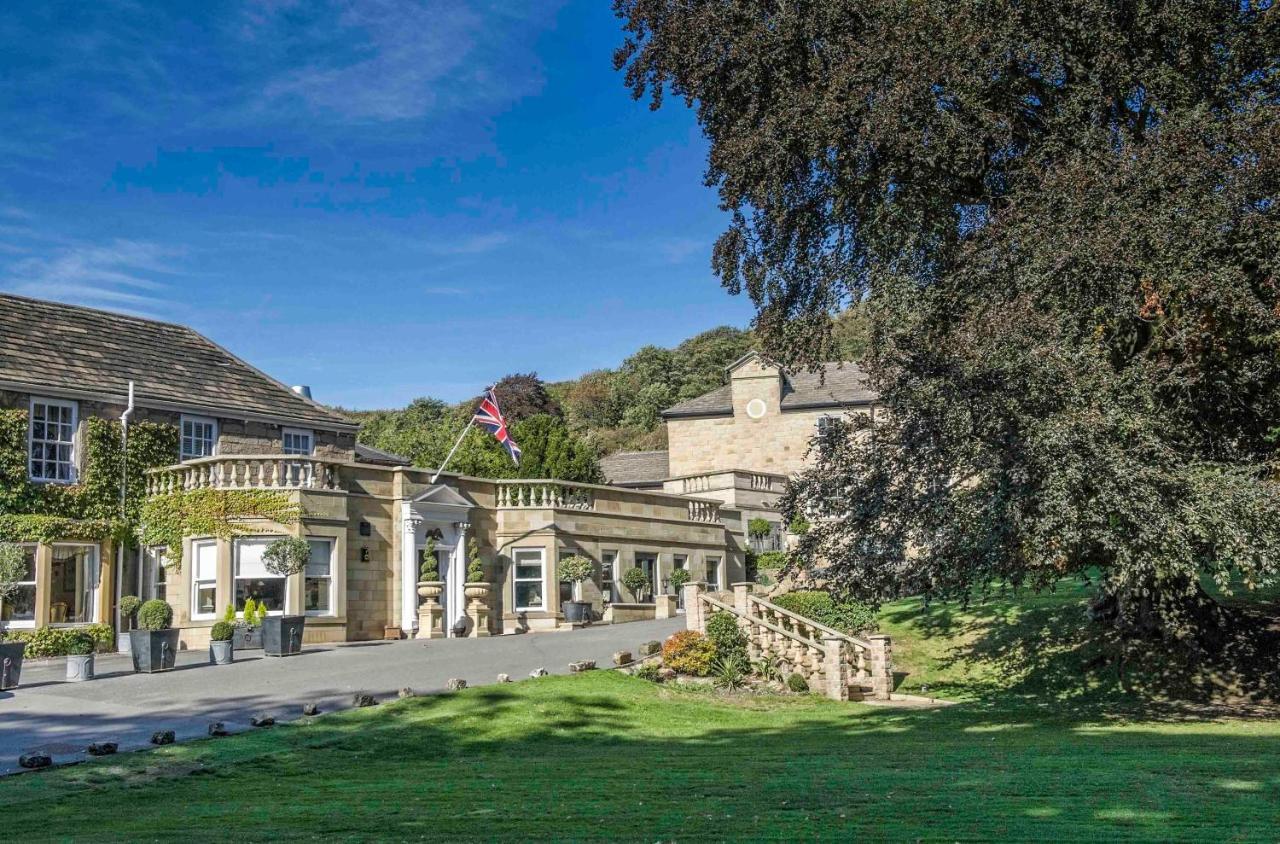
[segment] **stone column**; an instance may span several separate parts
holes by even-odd
[[[825,685],[824,693],[831,699],[843,701],[848,700],[849,692],[848,642],[843,637],[827,635],[823,637],[825,652],[824,657],[823,674]]]
[[[868,637],[871,644],[870,665],[873,695],[876,700],[889,700],[893,685],[891,650],[891,637],[885,634],[874,634]]]
[[[739,582],[732,584],[734,601],[733,602],[735,608],[739,614],[745,616],[749,611],[749,603],[748,598],[751,594],[754,582]]]
[[[405,501],[403,506],[401,538],[401,561],[398,567],[401,609],[401,628],[410,639],[414,636],[414,624],[420,612],[417,601],[416,584],[419,579],[419,570],[416,551],[416,533],[423,520],[412,509],[412,505]]]
[[[686,621],[686,629],[705,634],[705,608],[701,600],[706,584],[700,581],[690,581],[683,586]]]

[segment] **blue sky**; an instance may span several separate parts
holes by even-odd
[[[187,323],[284,381],[311,384],[318,400],[363,408],[401,405],[421,394],[461,400],[506,372],[535,370],[550,381],[613,365],[645,343],[669,345],[718,324],[747,325],[749,302],[726,295],[708,269],[711,243],[726,223],[713,191],[701,185],[707,147],[690,112],[674,100],[657,113],[632,100],[610,58],[623,37],[606,0],[519,2],[377,0],[180,4],[107,1],[5,5],[0,18],[0,289]]]

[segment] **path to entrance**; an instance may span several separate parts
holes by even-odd
[[[302,704],[314,701],[324,712],[349,707],[356,691],[384,699],[393,698],[401,687],[420,693],[443,691],[449,678],[463,678],[472,686],[494,683],[501,672],[518,681],[540,666],[551,673],[568,673],[568,662],[589,658],[605,668],[616,650],[636,651],[643,641],[661,640],[685,625],[681,618],[594,627],[575,631],[472,639],[354,643],[330,646],[309,646],[300,656],[265,659],[258,650],[239,653],[233,666],[210,666],[205,652],[182,652],[176,670],[159,675],[134,675],[128,656],[99,656],[95,681],[66,684],[63,660],[23,666],[21,688],[0,693],[0,774],[16,771],[19,754],[38,750],[52,755],[56,763],[85,759],[85,749],[91,742],[116,741],[121,752],[148,747],[151,734],[172,728],[180,741],[205,736],[210,721],[223,721],[231,732],[250,729],[249,718],[264,711],[283,721],[300,717]]]

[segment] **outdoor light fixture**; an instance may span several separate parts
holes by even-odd
[[[362,546],[360,549],[360,562],[369,562],[370,559],[369,554],[369,550],[367,546]]]
[[[364,537],[368,537],[371,536],[371,524],[366,521],[361,521],[359,524],[359,534]]]

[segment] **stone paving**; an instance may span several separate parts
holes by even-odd
[[[206,652],[183,652],[174,671],[153,675],[133,674],[129,656],[98,656],[96,680],[80,683],[66,683],[64,660],[29,663],[23,668],[21,688],[0,692],[0,775],[18,770],[17,759],[23,753],[44,752],[58,764],[85,759],[89,743],[118,742],[121,753],[148,747],[152,733],[173,729],[179,742],[205,736],[210,722],[221,721],[229,732],[249,730],[252,717],[265,713],[283,722],[301,717],[304,704],[316,704],[322,713],[350,707],[356,693],[366,693],[379,700],[394,698],[401,687],[428,694],[445,690],[449,679],[461,678],[470,686],[493,684],[501,672],[519,681],[541,667],[554,674],[569,674],[569,662],[592,659],[602,668],[610,666],[613,651],[637,651],[642,641],[661,640],[685,626],[682,618],[593,627],[572,631],[476,639],[369,642],[307,647],[300,656],[266,659],[260,650],[241,652],[232,666],[209,666]]]

